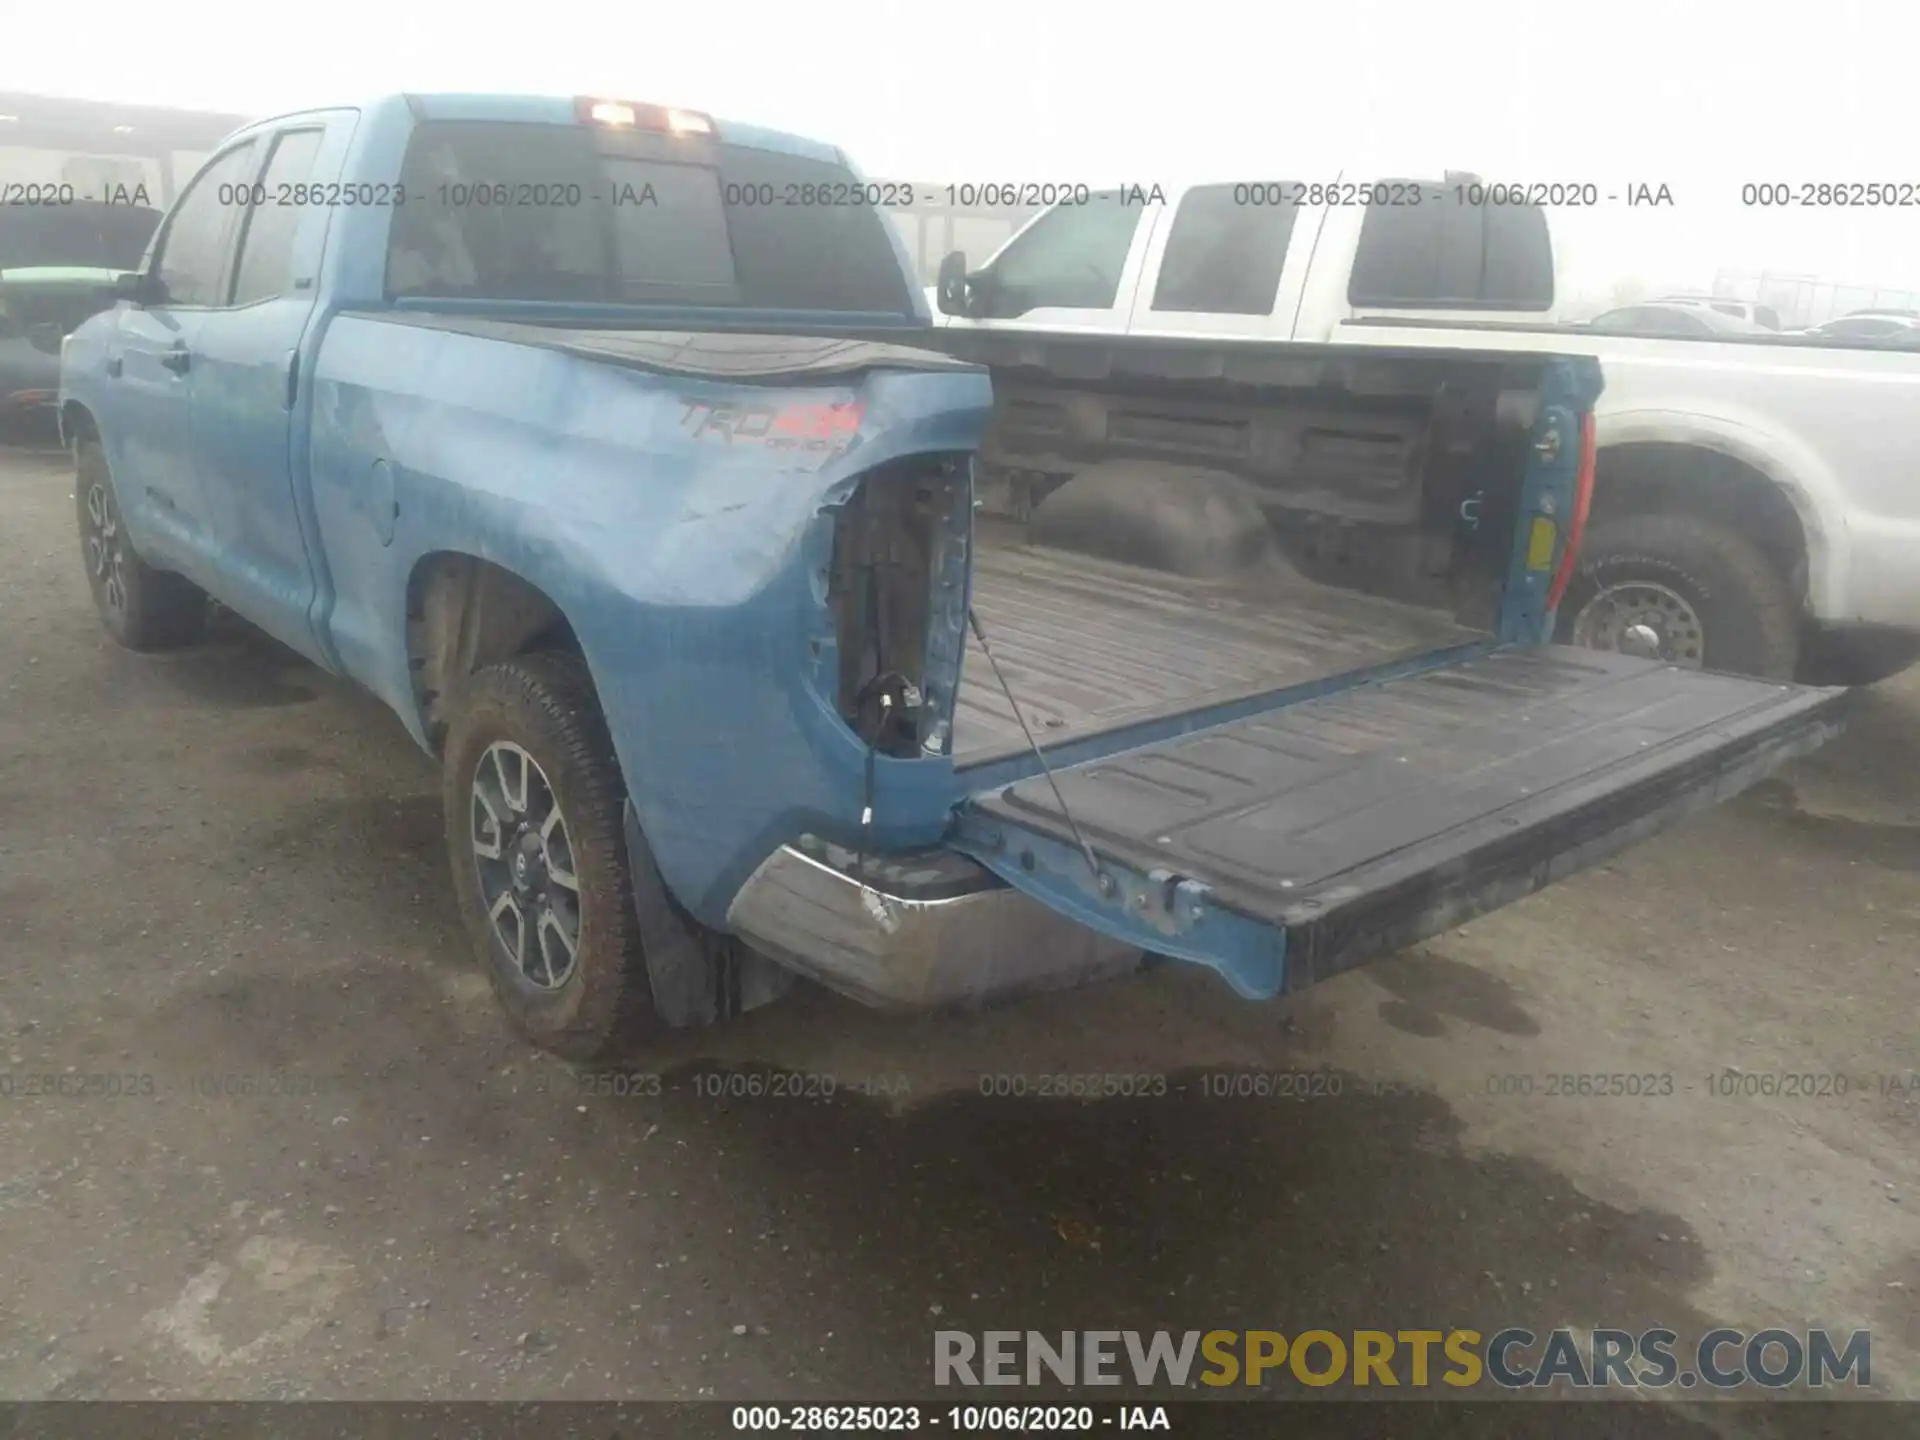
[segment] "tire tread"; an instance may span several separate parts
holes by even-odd
[[[463,909],[497,995],[518,1026],[537,1044],[577,1061],[612,1056],[657,1028],[625,848],[624,811],[627,795],[613,743],[584,659],[570,651],[544,650],[520,655],[477,671],[459,687],[444,750],[446,765],[443,788],[450,862]],[[555,785],[567,788],[567,818],[577,874],[592,866],[612,887],[611,901],[596,910],[597,929],[582,928],[580,982],[586,986],[575,1014],[561,1027],[539,1028],[498,975],[468,854],[468,778],[464,775],[476,725],[486,727],[482,739],[502,738],[489,723],[497,713],[525,723],[553,744],[538,750],[520,735]]]
[[[1613,518],[1594,528],[1584,542],[1572,592],[1597,584],[1597,569],[1637,557],[1689,577],[1709,577],[1720,584],[1708,586],[1712,604],[1734,605],[1731,641],[1726,617],[1700,616],[1707,635],[1706,662],[1710,668],[1772,679],[1791,680],[1798,662],[1802,618],[1797,600],[1778,568],[1751,538],[1707,518],[1682,513],[1646,512]],[[1578,610],[1575,593],[1569,593],[1561,605],[1559,628],[1562,638],[1570,638],[1572,621]],[[1724,638],[1716,647],[1716,631]]]

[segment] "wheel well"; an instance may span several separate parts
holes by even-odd
[[[62,437],[70,444],[77,438],[98,438],[98,427],[90,411],[77,401],[68,401],[63,407],[60,414]]]
[[[559,649],[580,653],[579,641],[558,605],[536,586],[497,564],[464,554],[438,553],[424,557],[416,566],[408,586],[407,645],[416,702],[426,735],[437,750],[448,724],[447,704],[462,678],[488,665],[532,650]]]
[[[1808,550],[1804,526],[1791,500],[1773,479],[1737,458],[1701,446],[1666,443],[1634,443],[1603,449],[1598,455],[1592,516],[1595,525],[1620,515],[1655,512],[1691,514],[1726,525],[1757,543],[1799,596],[1806,595]]]

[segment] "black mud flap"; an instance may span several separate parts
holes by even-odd
[[[674,1028],[709,1026],[775,1000],[795,987],[797,975],[729,938],[705,929],[682,911],[667,889],[630,800],[624,804],[624,830],[636,912],[655,1014],[661,1023]]]
[[[1084,924],[1157,952],[1209,965],[1249,998],[1297,989],[1522,897],[1748,787],[1785,761],[1837,735],[1846,693],[1680,669],[1622,655],[1552,646],[1490,653],[1429,671],[1322,696],[1054,772],[1059,793],[1043,774],[969,798],[962,810],[958,846],[1018,888]]]

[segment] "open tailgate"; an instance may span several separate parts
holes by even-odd
[[[1845,693],[1686,670],[1621,654],[1549,646],[1498,650],[1397,679],[1370,683],[1133,748],[971,796],[962,808],[957,844],[1017,888],[1105,934],[1215,968],[1242,994],[1258,998],[1302,987],[1378,953],[1400,948],[1532,892],[1751,785],[1786,760],[1837,735]]]

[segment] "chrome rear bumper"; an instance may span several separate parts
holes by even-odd
[[[1139,969],[1143,954],[1058,916],[955,852],[935,851],[909,857],[870,857],[864,882],[854,877],[855,857],[834,847],[808,841],[806,849],[785,845],[763,862],[738,893],[728,911],[729,928],[755,948],[822,984],[872,1005],[897,1009],[976,1005],[1016,995],[1098,982]]]

